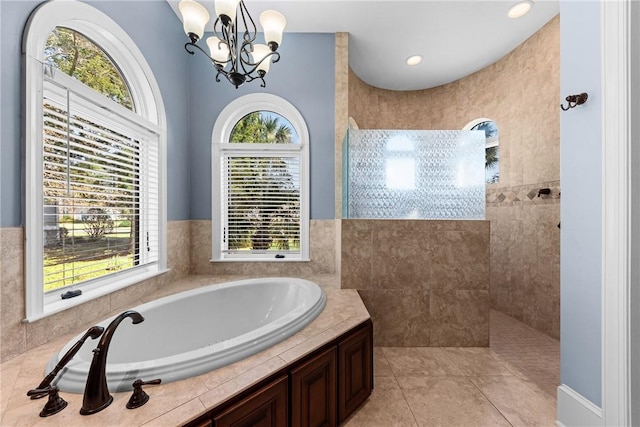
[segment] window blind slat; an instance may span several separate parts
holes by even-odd
[[[96,116],[94,107],[84,98],[76,96],[66,97],[70,92],[63,90],[46,80],[45,89],[43,128],[44,241],[45,263],[45,290],[72,285],[140,265],[158,262],[159,232],[159,152],[156,139],[148,137],[155,134],[131,122],[116,123],[106,110],[104,117]],[[69,216],[76,222],[62,221]]]
[[[223,253],[238,253],[244,251],[254,254],[274,252],[281,253],[300,253],[298,248],[300,239],[300,162],[297,154],[279,155],[267,155],[263,153],[254,157],[247,157],[247,152],[241,151],[236,154],[229,150],[224,152],[222,173],[226,239]]]

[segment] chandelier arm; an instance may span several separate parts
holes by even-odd
[[[261,61],[254,63],[247,61],[242,60],[241,63],[242,69],[247,76],[251,75],[256,71],[260,64],[269,58],[273,57],[272,63],[278,62],[280,58],[280,54],[277,52],[271,52],[263,57]],[[245,65],[251,67],[247,72]]]
[[[230,60],[225,63],[231,63],[231,68],[229,71],[229,73],[237,72],[239,68],[238,66],[239,58],[238,59],[237,44],[236,32],[237,24],[237,16],[236,19],[236,23],[231,23],[228,27],[222,26],[222,36],[221,40],[227,43],[228,49],[229,47]]]
[[[199,45],[192,42],[189,42],[184,45],[185,49],[189,54],[194,55],[195,51],[189,49],[191,48],[195,48],[204,54],[212,63],[217,69],[221,68],[226,64],[230,61],[229,60],[224,62],[219,62],[215,60],[202,48]]]
[[[194,47],[204,52],[196,43],[192,42],[186,42],[184,46],[185,50],[191,55],[195,55],[195,51],[191,50],[190,51],[190,47]]]
[[[260,75],[260,74],[255,76],[247,75],[247,78],[245,82],[250,82],[254,80],[261,80],[262,83],[261,83],[260,87],[266,87],[266,83],[264,79],[264,75]]]
[[[219,39],[224,41],[224,37],[222,32],[224,28],[219,17],[217,17],[214,23],[213,28],[213,34]]]
[[[194,50],[190,50],[190,48],[195,48],[200,51],[205,55],[211,60],[212,60],[210,56],[207,54],[205,50],[195,43],[191,42],[187,42],[184,46],[185,50],[190,54],[194,56],[195,52]]]
[[[251,43],[256,40],[257,34],[257,28],[255,23],[253,19],[247,9],[245,4],[243,0],[241,0],[239,4],[240,14],[241,15],[245,30],[243,34],[243,40],[247,43]],[[251,29],[247,24],[247,15],[251,24]],[[243,43],[244,48],[245,43]]]

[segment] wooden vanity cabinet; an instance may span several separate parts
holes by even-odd
[[[334,346],[305,362],[290,372],[291,383],[291,397],[292,427],[337,427],[337,374],[336,347]]]
[[[213,417],[214,427],[284,427],[288,426],[288,380],[287,376],[283,376],[257,391],[241,401]]]
[[[373,387],[373,367],[372,328],[362,328],[342,339],[338,344],[339,369],[338,388],[339,423],[341,423],[359,407],[370,395]]]
[[[208,411],[185,425],[189,427],[289,427],[334,427],[339,425],[361,405],[371,393],[373,385],[373,367],[372,322],[368,320],[324,345],[305,357],[285,367],[239,395]]]

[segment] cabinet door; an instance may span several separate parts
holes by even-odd
[[[283,376],[270,384],[254,393],[228,409],[213,417],[215,426],[218,427],[284,427],[288,426],[288,392],[287,377]]]
[[[291,387],[292,395],[291,406],[293,427],[332,427],[337,425],[336,352],[335,346],[313,358],[291,371]]]
[[[356,408],[364,402],[371,393],[372,387],[372,359],[373,355],[372,350],[372,328],[370,322],[367,327],[359,330],[338,343],[339,365],[338,394],[339,418],[340,422],[344,421]]]

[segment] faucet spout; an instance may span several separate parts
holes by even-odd
[[[100,340],[93,352],[94,353],[91,365],[89,371],[85,388],[82,407],[79,414],[88,415],[96,413],[104,409],[110,405],[113,399],[108,390],[106,374],[107,354],[114,332],[122,321],[129,316],[132,320],[133,324],[137,324],[144,321],[144,317],[137,312],[132,310],[128,310],[117,316],[107,327],[104,331]]]

